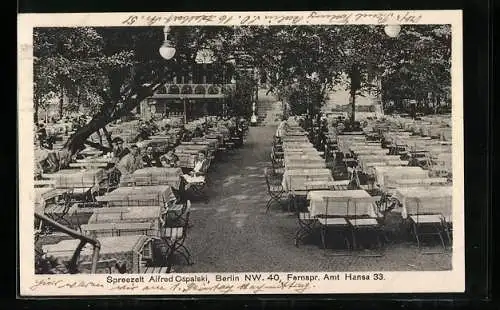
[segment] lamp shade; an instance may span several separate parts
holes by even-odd
[[[384,30],[387,36],[388,35],[390,37],[396,37],[399,35],[401,28],[401,26],[399,25],[388,25],[384,27]]]
[[[176,50],[170,43],[171,42],[165,41],[159,49],[159,52],[162,57],[163,58],[167,60],[171,59],[175,54]]]

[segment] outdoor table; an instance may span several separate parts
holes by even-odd
[[[361,147],[371,148],[376,147],[380,148],[382,147],[381,142],[377,142],[359,141],[353,141],[355,142],[351,143],[351,147]]]
[[[204,144],[198,144],[192,143],[186,142],[188,143],[181,144],[176,147],[176,153],[180,153],[184,152],[185,153],[189,153],[196,154],[201,151],[207,152],[209,148],[208,145]]]
[[[131,235],[129,236],[123,236],[103,237],[99,238],[100,245],[99,258],[99,262],[110,260],[114,262],[123,262],[127,267],[126,273],[133,273],[137,274],[142,272],[142,266],[147,259],[152,259],[152,245],[151,238],[143,235]],[[70,261],[76,248],[77,248],[81,240],[75,239],[61,241],[55,244],[43,245],[41,250],[49,256],[53,256],[64,262]],[[90,273],[90,262],[92,261],[93,247],[91,244],[87,243],[81,250],[79,258],[80,264],[79,269],[81,273]],[[110,273],[110,270],[99,270],[98,268],[97,273]]]
[[[358,158],[361,167],[364,169],[375,166],[406,166],[408,165],[408,161],[404,161],[399,159],[381,158],[367,158],[369,159],[362,158]]]
[[[368,215],[371,217],[376,217],[376,207],[371,203],[356,203],[349,199],[364,198],[371,198],[370,194],[364,190],[341,190],[337,191],[331,190],[321,190],[317,191],[311,191],[307,194],[307,198],[310,202],[309,207],[309,212],[312,217],[321,216],[351,216]],[[327,200],[326,198],[332,198]]]
[[[128,222],[136,222],[155,221],[159,221],[161,214],[161,207],[157,206],[146,206],[142,207],[117,207],[99,208],[94,211],[88,221],[88,223],[105,223]]]
[[[53,190],[53,188],[47,187],[43,188],[35,188],[34,191],[35,196],[34,197],[34,202],[35,212],[43,213],[43,210],[45,206],[45,201],[44,194],[49,192]]]
[[[290,153],[285,156],[285,163],[287,160],[292,161],[303,160],[308,161],[306,160],[311,160],[315,161],[320,160],[324,162],[325,160],[318,155],[316,154],[308,154],[294,153]]]
[[[293,149],[298,148],[313,148],[313,147],[312,143],[308,142],[284,142],[283,145],[283,149],[289,148]]]
[[[35,180],[34,183],[34,187],[37,188],[47,188],[48,185],[48,188],[52,188],[55,187],[56,183],[57,183],[56,180],[52,179],[46,179],[48,180],[43,179],[45,180]]]
[[[95,197],[98,202],[104,202],[113,207],[143,206],[163,205],[172,198],[173,194],[169,185],[155,185],[153,186],[120,187],[113,191],[102,196]]]
[[[126,176],[122,176],[122,181],[121,179],[120,184],[134,184],[135,186],[150,185],[169,185],[177,189],[179,188],[180,182],[180,177],[182,174],[182,168],[158,167],[146,167],[135,171],[131,174]]]
[[[306,184],[307,182],[318,181],[334,181],[330,170],[325,168],[318,168],[316,169],[285,169],[282,180],[282,184],[284,191],[293,191],[297,193],[303,192],[307,192]]]
[[[74,168],[91,169],[102,168],[106,168],[107,166],[107,164],[106,163],[98,162],[90,162],[86,163],[71,163],[70,162],[69,167]]]
[[[399,201],[402,205],[401,214],[403,218],[407,218],[408,215],[439,214],[443,216],[447,221],[451,222],[452,214],[452,200],[453,186],[421,186],[419,187],[402,187],[395,190],[393,197]]]
[[[396,188],[403,187],[415,187],[419,186],[440,185],[444,185],[448,184],[448,179],[446,178],[434,178],[428,177],[430,178],[416,179],[406,179],[396,180],[392,183]]]
[[[382,149],[382,146],[378,143],[374,145],[374,144],[369,145],[368,142],[363,142],[361,143],[355,144],[351,144],[349,147],[351,151],[355,151],[360,150],[360,151],[365,150],[378,150]]]
[[[283,148],[283,152],[286,153],[302,153],[315,154],[319,154],[320,152],[316,149],[312,147],[305,147],[301,148]]]
[[[301,168],[306,169],[325,168],[326,168],[326,164],[323,159],[323,161],[290,161],[286,163],[285,164],[285,169],[299,169]]]
[[[99,185],[106,177],[103,169],[90,169],[86,170],[68,169],[62,169],[55,173],[49,174],[44,174],[44,178],[45,177],[56,180],[55,188],[78,188],[89,189],[94,186]]]
[[[167,142],[171,140],[172,136],[173,135],[152,135],[148,137],[150,138],[149,139],[153,141],[167,141]]]
[[[159,225],[152,222],[118,222],[116,223],[92,223],[80,225],[80,228],[83,234],[90,237],[95,239],[99,239],[103,237],[112,237],[134,235],[142,235],[160,237],[160,229]]]
[[[381,166],[377,167],[374,167],[376,179],[377,183],[382,186],[387,186],[393,181],[401,179],[420,179],[428,177],[428,171],[421,168],[422,167],[401,166],[403,167],[393,166]]]
[[[388,149],[384,149],[380,148],[381,149],[358,150],[353,153],[357,154],[358,156],[369,155],[388,155],[389,151]]]
[[[348,137],[355,136],[363,136],[364,138],[364,134],[363,131],[358,131],[354,132],[354,131],[352,132],[344,132],[343,131],[342,136],[350,136]]]
[[[325,160],[319,156],[317,155],[310,155],[305,158],[294,158],[290,156],[286,155],[284,159],[285,165],[289,164],[304,163],[314,163],[316,164],[321,163],[325,163]]]
[[[283,137],[282,140],[284,142],[302,142],[306,143],[309,142],[308,138],[305,136],[289,136],[287,137]]]
[[[288,147],[283,147],[283,151],[286,152],[298,152],[313,153],[317,153],[318,151],[318,150],[311,146],[298,147],[294,147],[286,146]]]
[[[400,155],[361,155],[357,157],[359,158],[358,159],[362,161],[395,161],[400,159]]]
[[[287,131],[285,134],[285,138],[288,137],[302,137],[307,135],[307,132],[303,131]]]

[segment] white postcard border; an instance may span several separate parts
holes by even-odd
[[[18,72],[19,184],[19,213],[20,295],[25,296],[130,295],[161,294],[165,295],[218,294],[278,294],[301,293],[309,294],[344,293],[376,293],[463,292],[465,288],[464,212],[463,99],[462,10],[435,10],[431,11],[327,11],[305,12],[217,12],[153,13],[94,13],[18,14]],[[32,32],[34,27],[115,26],[162,26],[166,23],[172,25],[235,25],[287,25],[362,24],[452,24],[452,73],[453,183],[453,216],[454,220],[452,266],[452,271],[378,272],[330,272],[290,273],[295,276],[317,275],[322,279],[325,274],[338,275],[340,280],[297,281],[288,279],[288,273],[279,272],[227,274],[245,279],[245,275],[261,275],[261,281],[234,281],[224,282],[216,281],[216,273],[194,274],[175,274],[171,276],[206,276],[207,282],[165,282],[163,287],[145,289],[146,284],[137,283],[138,287],[134,287],[133,282],[114,284],[106,282],[108,275],[34,275],[33,238],[34,203],[33,180],[34,163],[33,138],[33,39]],[[342,280],[347,274],[371,276],[371,280]],[[115,278],[130,279],[140,275],[111,275]],[[384,281],[373,280],[373,274],[383,273]],[[273,278],[276,274],[281,281],[277,282]],[[137,16],[132,24],[130,16]],[[126,285],[119,290],[119,285]]]

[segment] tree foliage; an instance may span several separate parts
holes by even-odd
[[[172,72],[176,72],[193,62],[199,49],[208,48],[214,52],[215,65],[235,64],[241,67],[255,67],[269,76],[268,82],[273,92],[302,110],[316,111],[323,101],[328,90],[335,86],[344,85],[344,75],[353,77],[359,73],[359,80],[344,86],[355,92],[377,88],[372,83],[374,75],[382,77],[385,88],[384,95],[385,99],[409,97],[414,98],[426,97],[428,93],[442,94],[449,90],[451,42],[450,27],[446,25],[427,25],[403,26],[398,38],[390,38],[385,34],[382,26],[368,25],[335,25],[331,26],[287,26],[209,27],[172,27],[170,38],[176,46],[176,53],[173,59],[168,61],[161,58],[157,50],[164,39],[162,27],[53,28],[37,28],[34,32],[34,84],[35,110],[52,96],[63,93],[92,108],[93,119],[87,126],[70,138],[66,146],[73,152],[94,132],[110,122],[127,114],[163,83],[169,79]]]

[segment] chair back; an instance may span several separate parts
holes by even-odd
[[[349,215],[349,211],[351,198],[347,197],[324,197],[323,200],[325,204],[325,212],[324,216],[337,217],[345,217]]]
[[[405,205],[406,211],[408,215],[426,215],[437,214],[442,216],[445,218],[452,218],[452,196],[444,196],[442,197],[410,197],[405,200]]]
[[[376,214],[378,209],[377,204],[380,201],[381,197],[379,196],[372,196],[368,197],[351,198],[350,203],[352,207],[350,211],[354,213],[350,214],[348,215],[356,218],[360,216]]]
[[[180,218],[176,216],[169,217],[167,211],[162,230],[163,237],[170,237],[175,239],[175,243],[179,244],[183,244],[184,240],[186,239],[189,226],[191,203],[189,199],[185,203],[183,208],[181,212],[185,215],[183,219],[179,220]]]
[[[277,179],[277,174],[269,168],[265,168],[264,171],[268,193],[270,194],[274,192],[277,192],[282,191],[282,187],[280,183],[277,182],[278,178]]]

